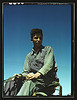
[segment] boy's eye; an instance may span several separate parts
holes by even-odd
[[[39,37],[40,40],[42,40],[42,37]],[[38,39],[38,37],[35,37],[35,39]]]
[[[40,40],[42,40],[42,37],[40,37]]]
[[[35,37],[35,39],[38,39],[38,37]]]

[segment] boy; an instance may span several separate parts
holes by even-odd
[[[22,74],[17,74],[13,75],[16,77],[12,78],[12,81],[14,81],[22,79],[24,76],[24,80],[20,88],[16,94],[16,96],[32,96],[34,92],[39,91],[44,89],[42,88],[44,88],[55,81],[57,81],[56,72],[55,73],[55,68],[57,68],[54,57],[53,49],[49,46],[44,47],[42,44],[43,36],[42,30],[40,29],[32,29],[31,32],[31,41],[33,42],[34,46],[32,52],[29,53],[26,57],[24,65]]]

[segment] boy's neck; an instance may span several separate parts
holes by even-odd
[[[37,52],[39,48],[40,47],[34,47],[34,50]]]
[[[34,50],[37,52],[40,47],[41,46],[38,47],[34,46]]]

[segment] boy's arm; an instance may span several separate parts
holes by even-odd
[[[26,57],[23,69],[22,75],[25,77],[26,77],[30,70],[29,63],[30,65],[29,58],[27,55]]]
[[[53,66],[54,60],[54,56],[53,49],[51,47],[47,47],[47,52],[45,56],[44,63],[43,67],[37,72],[41,73],[43,75],[47,74],[52,68]]]

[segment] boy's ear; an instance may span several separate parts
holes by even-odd
[[[31,41],[32,42],[33,42],[32,38]]]
[[[31,42],[33,42],[32,40]]]

